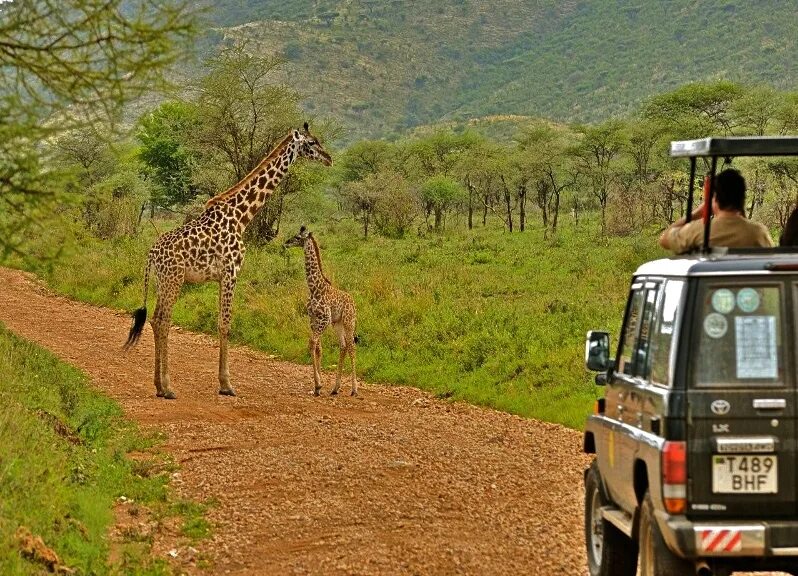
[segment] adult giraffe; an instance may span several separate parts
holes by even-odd
[[[147,315],[147,299],[150,268],[154,268],[157,278],[157,299],[155,311],[151,320],[155,342],[155,361],[154,380],[157,396],[169,399],[177,398],[170,386],[168,367],[168,334],[170,329],[172,310],[184,282],[197,283],[217,280],[220,286],[219,305],[219,394],[232,396],[236,394],[230,385],[227,358],[228,338],[234,289],[245,251],[242,238],[245,229],[282,179],[295,159],[302,157],[320,162],[329,167],[333,160],[309,130],[306,122],[303,131],[294,130],[286,137],[248,174],[238,183],[226,191],[208,200],[202,213],[199,217],[160,237],[149,251],[144,280],[144,306],[135,311],[125,350],[136,344],[143,330]]]

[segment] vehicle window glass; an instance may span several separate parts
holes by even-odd
[[[654,287],[646,290],[645,294],[644,303],[636,349],[636,363],[634,375],[643,378],[648,378],[650,363],[650,348],[652,332],[652,328],[657,299],[657,291]]]
[[[624,331],[619,366],[619,372],[633,376],[646,377],[650,363],[649,353],[650,347],[652,322],[656,305],[656,299],[657,291],[655,287],[646,289],[641,287],[633,292],[628,312],[628,316]]]
[[[695,321],[698,345],[694,355],[694,381],[699,386],[780,385],[784,382],[783,339],[783,317],[782,290],[780,285],[706,283],[701,292],[701,299]]]
[[[631,294],[627,312],[627,316],[624,327],[618,363],[618,372],[631,375],[634,374],[634,361],[635,356],[634,351],[636,341],[644,302],[645,289],[639,288]]]
[[[657,314],[651,341],[651,381],[657,384],[667,386],[670,381],[671,351],[678,309],[681,304],[684,281],[677,281],[671,280],[665,284]]]

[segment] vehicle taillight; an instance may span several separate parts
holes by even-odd
[[[662,457],[663,491],[663,497],[666,510],[671,514],[683,514],[686,510],[686,486],[687,482],[686,443],[682,441],[666,441],[663,448]]]

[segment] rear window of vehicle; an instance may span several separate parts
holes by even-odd
[[[782,285],[774,283],[721,283],[708,281],[701,287],[696,326],[698,345],[693,356],[694,381],[697,386],[778,386],[784,382],[784,363],[783,336],[785,311]]]

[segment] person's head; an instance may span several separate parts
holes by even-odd
[[[725,169],[716,176],[715,185],[715,193],[714,200],[717,204],[718,210],[739,211],[744,213],[745,209],[745,204],[746,182],[740,172],[734,169]]]

